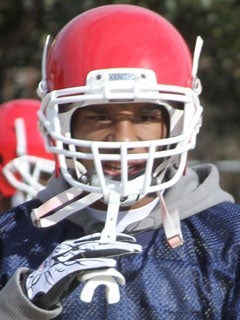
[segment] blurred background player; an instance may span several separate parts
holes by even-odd
[[[2,104],[0,107],[1,131],[0,140],[0,213],[25,201],[32,199],[38,191],[42,189],[47,181],[54,167],[53,162],[53,156],[45,151],[44,143],[37,124],[37,112],[40,106],[40,101],[33,99],[16,99]]]

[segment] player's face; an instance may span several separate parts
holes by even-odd
[[[157,105],[146,103],[131,103],[127,104],[111,104],[95,105],[77,109],[72,116],[72,121],[71,125],[73,137],[77,139],[96,141],[123,142],[152,140],[164,138],[167,136],[168,128],[168,116],[166,110],[162,107]],[[130,162],[128,167],[129,175],[134,174],[141,170],[145,167],[145,161],[141,160]],[[115,162],[107,162],[104,169],[105,173],[117,176],[121,174],[119,165]],[[130,151],[132,153],[144,153],[149,151],[142,148],[135,148]],[[91,161],[82,161],[87,169],[91,169],[93,165]],[[89,150],[81,148],[81,152],[89,152]],[[105,153],[110,152],[106,150]]]

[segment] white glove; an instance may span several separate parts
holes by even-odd
[[[94,272],[97,270],[103,270],[95,275],[98,282],[94,283],[104,284],[101,280],[105,281],[106,287],[108,278],[110,283],[114,282],[114,277],[122,284],[124,284],[124,279],[120,273],[115,270],[115,272],[107,271],[110,268],[114,268],[117,262],[111,257],[137,253],[141,252],[141,246],[136,243],[135,238],[124,234],[117,235],[116,241],[110,242],[102,242],[100,233],[99,233],[73,240],[69,240],[62,243],[57,246],[49,257],[41,264],[39,268],[28,275],[25,281],[25,287],[27,296],[31,300],[38,306],[48,310],[61,301],[61,299],[75,289],[80,281],[92,280],[95,276]],[[85,289],[83,299],[91,301],[92,292],[88,298]],[[92,291],[93,286],[88,286]],[[84,274],[88,274],[88,276],[84,278]],[[110,298],[109,299],[110,303],[113,303]],[[108,286],[109,289],[114,286]],[[116,301],[115,297],[112,301]],[[109,291],[107,295],[109,298]],[[88,271],[94,271],[92,273]]]

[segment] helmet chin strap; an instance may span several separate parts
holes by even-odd
[[[35,226],[44,228],[51,226],[67,218],[71,215],[82,210],[87,207],[100,200],[102,200],[107,206],[107,210],[105,226],[102,232],[101,241],[115,241],[116,237],[116,226],[119,209],[121,202],[120,193],[113,189],[108,194],[104,196],[100,193],[93,192],[83,195],[83,190],[79,189],[79,187],[72,187],[64,191],[51,198],[45,202],[39,207],[32,210],[31,214],[31,218]],[[94,180],[96,176],[96,174],[88,172],[89,173],[83,175],[78,179],[85,181],[86,184],[89,179]]]
[[[179,213],[177,209],[170,213],[168,210],[164,200],[162,192],[158,192],[159,199],[160,205],[160,209],[164,231],[167,239],[167,241],[170,247],[174,249],[184,244],[184,242],[181,229]]]
[[[31,218],[35,226],[44,228],[51,226],[57,223],[71,215],[81,210],[102,198],[102,195],[97,193],[90,193],[80,199],[78,198],[82,193],[82,191],[75,187],[73,187],[65,191],[50,199],[44,203],[37,209],[33,209],[31,214]],[[120,204],[120,197],[119,193],[114,190],[111,190],[108,196],[108,205],[106,219],[104,228],[102,232],[100,241],[105,242],[110,242],[115,241],[117,236],[116,229],[117,220]]]
[[[51,198],[47,201],[43,203],[40,207],[32,210],[31,217],[34,225],[38,227],[48,227],[53,225],[65,219],[69,216],[89,206],[95,202],[102,198],[102,194],[92,192],[83,197],[79,198],[83,192],[83,191],[76,187],[71,187],[63,192]]]
[[[128,206],[134,204],[146,195],[139,196],[135,194],[127,196],[127,199],[122,200],[120,194],[117,190],[121,181],[114,180],[109,176],[106,177],[107,185],[112,187],[107,195],[104,196],[100,193],[91,192],[83,196],[83,191],[76,187],[72,187],[57,195],[51,198],[40,206],[32,211],[31,216],[34,225],[38,227],[48,227],[60,222],[60,221],[100,200],[104,202],[107,206],[106,218],[104,228],[101,233],[100,241],[105,242],[111,242],[116,241],[117,234],[116,229],[118,215],[120,206]],[[163,226],[168,243],[173,249],[183,244],[183,239],[180,224],[179,214],[177,210],[173,212],[169,213],[163,197],[163,190],[157,192],[159,199]],[[167,169],[166,164],[167,160],[160,165],[153,178],[159,183],[159,180],[163,180]],[[98,179],[96,173],[93,171],[88,173],[88,179],[91,179],[91,183],[97,185]],[[134,184],[143,182],[144,177],[143,173],[129,182]]]

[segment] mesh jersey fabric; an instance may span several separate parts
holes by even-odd
[[[167,245],[162,227],[153,232],[150,241],[143,244],[143,252],[137,255],[118,258],[118,264],[117,269],[126,277],[126,285],[120,288],[121,298],[119,303],[111,305],[106,305],[104,288],[100,287],[96,290],[92,303],[88,304],[80,301],[79,296],[82,284],[70,295],[63,300],[63,313],[54,319],[76,320],[74,319],[121,320],[188,320],[209,319],[214,320],[225,319],[240,319],[239,255],[240,251],[240,205],[224,202],[208,209],[181,222],[185,244],[177,249],[172,249]],[[38,229],[32,226],[29,214],[32,208],[38,206],[40,202],[32,200],[0,216],[1,239],[0,248],[1,256],[0,281],[1,287],[5,284],[16,269],[23,266],[35,270],[39,265],[51,252],[57,244],[67,239],[82,237],[82,229],[68,221],[63,221],[52,227],[44,229]]]

